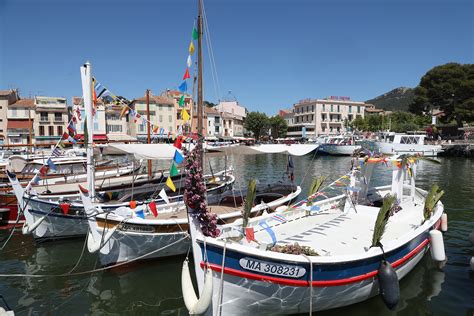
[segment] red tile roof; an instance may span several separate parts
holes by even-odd
[[[13,120],[9,119],[7,123],[7,129],[27,129],[32,128],[32,121],[24,120]]]
[[[35,105],[34,99],[21,99],[19,100],[18,100],[14,103],[9,105],[9,107],[21,106],[22,107],[34,107]]]

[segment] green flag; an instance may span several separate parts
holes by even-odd
[[[170,176],[172,177],[178,175],[179,173],[174,163],[172,163],[172,165],[170,169]]]
[[[196,28],[194,26],[193,30],[192,35],[193,40],[197,40],[199,37],[199,35]]]
[[[178,103],[179,105],[179,106],[183,107],[185,102],[185,97],[186,96],[182,95]]]

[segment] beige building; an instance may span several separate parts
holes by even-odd
[[[159,133],[157,137],[167,138],[169,133],[176,132],[176,110],[173,98],[171,98],[164,96],[153,96],[150,92],[149,103],[149,107],[150,123],[164,129],[164,133],[161,137]],[[146,120],[139,119],[135,119],[129,115],[131,130],[131,136],[136,137],[140,140],[147,140],[147,127]],[[143,118],[147,118],[146,96],[141,98],[135,99],[131,102],[131,107],[135,109]],[[152,130],[151,133],[153,135]]]
[[[347,97],[330,97],[325,99],[307,99],[301,100],[293,106],[293,111],[294,115],[293,124],[289,126],[287,136],[290,137],[299,137],[314,138],[320,135],[334,135],[346,132],[345,122],[350,122],[359,116],[364,117],[366,103],[362,102],[352,101]]]
[[[215,108],[205,107],[205,115],[207,119],[206,122],[207,122],[206,127],[207,132],[206,135],[208,137],[216,137],[218,138],[222,136],[222,119],[221,115]]]
[[[32,138],[34,134],[32,129],[35,112],[35,104],[34,99],[20,99],[9,105],[8,104],[7,119],[7,144],[12,145],[17,144],[29,144],[33,142]]]
[[[107,140],[106,121],[106,114],[105,107],[104,103],[100,100],[98,100],[95,109],[95,113],[93,119],[93,130],[94,134],[93,141],[103,141]],[[76,110],[79,109],[81,116],[81,121],[76,123],[76,132],[79,136],[79,140],[83,140],[84,130],[84,124],[86,121],[86,115],[84,107],[83,98],[81,97],[72,97],[73,113],[76,113]]]
[[[19,98],[17,90],[11,89],[7,90],[0,90],[0,144],[7,143],[7,117],[8,105],[16,102]]]
[[[33,127],[34,127],[34,136],[36,144],[46,143],[50,143],[58,141],[66,130],[68,121],[68,111],[66,98],[38,96],[39,97],[35,97],[35,102],[36,108]]]
[[[237,101],[222,101],[214,108],[221,114],[222,120],[222,136],[233,137],[240,137],[244,135],[243,122],[246,116],[246,111],[245,107],[241,106]]]
[[[174,132],[177,133],[181,125],[182,127],[182,131],[186,134],[191,131],[191,120],[184,122],[181,114],[184,108],[191,117],[192,114],[192,107],[193,101],[192,96],[188,94],[184,94],[184,105],[182,106],[179,105],[179,102],[183,94],[179,91],[173,90],[168,90],[161,95],[173,100],[176,113],[175,129]]]
[[[123,107],[122,105],[108,104],[105,110],[105,117],[107,136],[108,140],[117,141],[136,140],[136,138],[131,136],[131,130],[128,115],[124,115],[120,117]]]

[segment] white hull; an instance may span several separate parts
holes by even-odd
[[[361,148],[361,146],[359,145],[321,145],[319,150],[324,153],[331,155],[344,155],[348,156],[352,155],[354,151]]]
[[[442,151],[442,147],[439,145],[434,145],[412,144],[399,144],[380,142],[374,142],[374,146],[376,151],[382,153],[380,154],[389,155],[416,154],[420,154],[424,156],[431,157],[437,156]]]
[[[253,314],[262,315],[276,315],[306,313],[310,311],[310,287],[303,287],[285,286],[272,283],[240,278],[224,274],[223,295],[221,311],[221,315],[249,315]],[[312,292],[312,311],[321,311],[351,305],[366,300],[379,294],[377,278],[372,278],[359,282],[341,286],[313,287]],[[399,280],[406,276],[422,258],[428,248],[421,251],[405,264],[399,267],[396,271]],[[212,302],[213,306],[208,310],[206,315],[214,315],[218,309],[217,303],[221,274],[213,271],[213,279],[214,289]]]

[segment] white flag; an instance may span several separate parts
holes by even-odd
[[[187,62],[188,69],[190,66],[191,68],[192,62],[191,55],[188,55]]]
[[[164,189],[165,188],[162,188],[159,194],[159,196],[167,203],[165,204],[169,204],[169,202],[170,204],[169,199]]]

